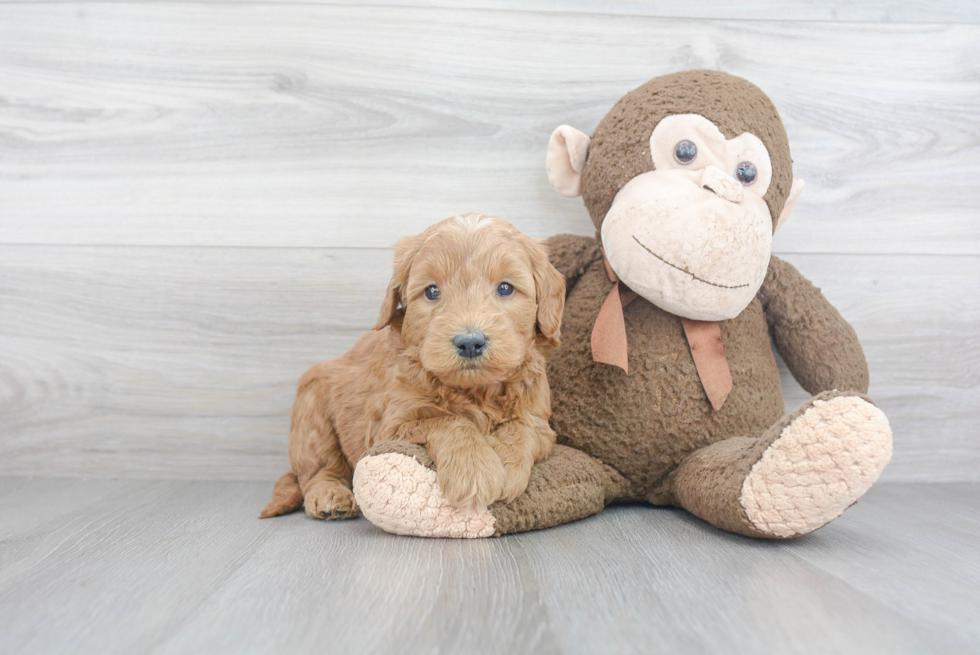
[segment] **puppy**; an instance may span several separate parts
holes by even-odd
[[[438,469],[438,481],[449,502],[464,510],[479,510],[496,501],[509,502],[525,491],[533,464],[548,456],[556,438],[548,423],[552,411],[544,355],[559,344],[566,281],[549,262],[544,248],[501,219],[468,213],[441,221],[417,236],[404,238],[396,244],[393,272],[376,327],[341,358],[313,365],[299,380],[288,443],[291,470],[278,481],[261,519],[287,513],[304,506],[310,517],[326,519],[351,518],[360,514],[352,490],[352,470],[364,452],[380,441],[399,440],[425,445]]]

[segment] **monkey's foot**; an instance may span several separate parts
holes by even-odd
[[[755,529],[772,536],[786,538],[810,533],[839,516],[869,489],[890,459],[892,450],[892,433],[886,417],[876,406],[861,396],[831,393],[815,398],[772,429],[778,434],[751,468],[742,486],[740,502]]]
[[[358,463],[353,476],[354,494],[365,517],[383,530],[397,534],[430,537],[480,538],[551,527],[590,516],[602,510],[610,501],[629,495],[629,482],[614,470],[583,452],[556,444],[550,456],[533,466],[527,488],[518,498],[507,504],[497,502],[475,514],[466,514],[449,504],[438,485],[435,466],[424,447],[404,442],[392,441],[376,445]]]
[[[353,475],[354,494],[364,516],[375,525],[390,533],[426,537],[475,538],[489,537],[495,533],[495,519],[487,509],[472,513],[462,511],[450,504],[439,486],[435,466],[424,447],[406,442],[391,441],[375,446],[358,462]]]

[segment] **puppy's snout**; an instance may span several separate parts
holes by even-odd
[[[487,342],[486,336],[483,332],[474,330],[469,330],[465,332],[457,335],[453,339],[453,343],[461,357],[472,359],[480,356],[484,353]]]

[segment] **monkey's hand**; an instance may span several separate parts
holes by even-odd
[[[773,256],[764,282],[759,292],[776,349],[795,378],[805,390],[812,394],[833,390],[867,392],[869,381],[868,367],[862,348],[854,330],[816,287],[791,265]]]
[[[594,262],[601,259],[600,243],[596,238],[567,234],[560,234],[548,238],[545,243],[552,264],[566,279],[568,289],[573,283]]]

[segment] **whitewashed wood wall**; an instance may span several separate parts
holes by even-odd
[[[549,186],[542,164],[548,135],[561,122],[590,132],[616,99],[653,76],[698,66],[726,70],[758,83],[781,108],[799,175],[809,183],[793,218],[776,236],[775,251],[809,275],[856,327],[871,363],[873,395],[894,422],[895,456],[884,477],[903,481],[980,480],[980,4],[972,0],[727,2],[474,1],[452,7],[423,0],[366,6],[353,2],[0,2],[0,475],[273,479],[286,469],[285,440],[294,381],[312,362],[340,355],[373,323],[388,273],[390,243],[450,214],[474,210],[500,215],[534,236],[593,231],[581,201],[561,199]],[[788,406],[805,396],[786,376]]]

